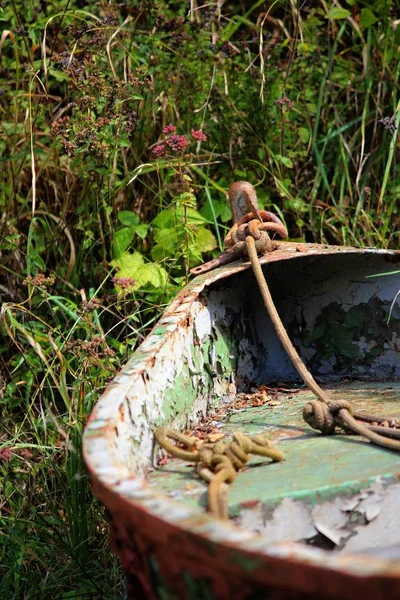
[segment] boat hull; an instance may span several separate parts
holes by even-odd
[[[95,493],[112,515],[113,546],[127,574],[128,598],[225,598],[241,600],[253,598],[386,598],[400,598],[400,552],[393,551],[389,558],[359,553],[334,553],[292,542],[271,542],[266,536],[195,511],[188,506],[161,493],[145,480],[152,467],[154,451],[153,432],[156,427],[167,425],[184,431],[190,429],[228,397],[252,384],[283,382],[297,384],[298,376],[278,342],[247,263],[238,262],[198,277],[180,292],[146,340],[105,392],[92,413],[84,435],[84,455]],[[395,299],[400,283],[398,275],[378,276],[395,270],[400,258],[396,252],[282,243],[262,260],[275,302],[291,337],[317,379],[331,381],[349,379],[397,380],[400,376],[397,343],[400,332],[400,314]]]

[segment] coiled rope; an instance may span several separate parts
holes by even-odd
[[[269,458],[274,462],[284,461],[284,454],[274,447],[266,435],[247,436],[240,432],[234,433],[230,444],[221,440],[217,442],[205,442],[168,428],[160,427],[154,433],[157,443],[174,457],[187,461],[196,463],[196,469],[198,473],[205,481],[209,482],[208,495],[208,510],[215,516],[221,519],[228,519],[227,496],[227,483],[232,483],[238,473],[246,464],[251,454]],[[178,447],[173,441],[179,443]]]

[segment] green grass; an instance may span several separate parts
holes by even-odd
[[[232,180],[245,179],[257,186],[260,205],[276,212],[286,222],[292,240],[398,248],[399,242],[399,203],[400,177],[398,161],[400,13],[395,2],[344,2],[339,6],[318,2],[247,2],[175,3],[159,0],[111,5],[104,1],[55,0],[48,3],[13,1],[1,4],[0,139],[0,393],[0,597],[9,599],[121,598],[123,577],[108,545],[108,529],[103,510],[92,495],[80,454],[80,441],[85,422],[102,390],[145,336],[169,301],[189,278],[189,268],[219,253],[231,217],[225,193]],[[191,131],[206,133],[206,141]]]

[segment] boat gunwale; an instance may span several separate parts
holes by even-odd
[[[83,455],[96,493],[108,506],[120,502],[126,506],[146,511],[149,515],[183,531],[197,535],[219,546],[232,547],[245,554],[280,560],[313,568],[317,567],[344,575],[359,578],[400,578],[400,559],[390,560],[360,553],[343,553],[339,554],[293,542],[269,543],[266,534],[252,532],[229,522],[221,521],[208,514],[200,514],[176,500],[171,499],[156,491],[143,479],[118,460],[116,448],[112,443],[120,409],[124,401],[127,388],[131,388],[135,380],[143,376],[147,364],[154,361],[161,347],[189,315],[191,305],[205,288],[216,282],[251,268],[250,262],[237,261],[228,265],[198,276],[177,294],[147,337],[100,397],[89,418],[83,438]],[[313,256],[344,254],[378,254],[400,258],[400,252],[389,250],[278,242],[276,250],[263,256],[260,261],[263,265],[278,261]],[[162,336],[156,333],[157,328],[164,328]]]

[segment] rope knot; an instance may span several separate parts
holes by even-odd
[[[333,434],[336,426],[342,426],[342,421],[340,411],[344,409],[351,415],[353,415],[353,409],[350,403],[346,401],[333,401],[325,403],[315,400],[306,403],[303,409],[303,418],[312,428],[321,431],[323,434],[328,435]]]
[[[328,435],[333,434],[335,429],[335,420],[328,405],[316,400],[312,400],[305,405],[303,409],[303,418],[313,429],[321,431],[323,434]]]
[[[339,412],[343,409],[347,410],[350,414],[351,415],[353,415],[354,411],[352,405],[348,402],[344,400],[339,400],[337,401],[332,401],[328,403],[327,404],[333,417],[335,417],[339,416]]]
[[[269,236],[267,231],[262,231],[264,230],[257,229],[258,235],[258,239],[255,238],[255,243],[256,249],[258,254],[262,254],[266,252],[270,252],[275,249],[275,244],[271,240]],[[249,234],[252,235],[251,231],[249,229]],[[247,245],[246,247],[246,256],[247,254]]]
[[[283,224],[277,216],[267,211],[259,211],[259,215],[262,220],[255,218],[253,213],[249,213],[241,218],[236,222],[228,233],[224,241],[225,246],[228,250],[232,250],[236,253],[247,254],[246,237],[250,236],[254,238],[257,252],[262,253],[272,251],[275,247],[269,236],[269,232],[278,234],[283,238],[287,238],[287,231]]]
[[[238,470],[228,455],[220,454],[215,454],[212,458],[211,462],[211,466],[214,473],[219,473],[223,472],[223,478],[226,483],[232,483],[236,476]]]

